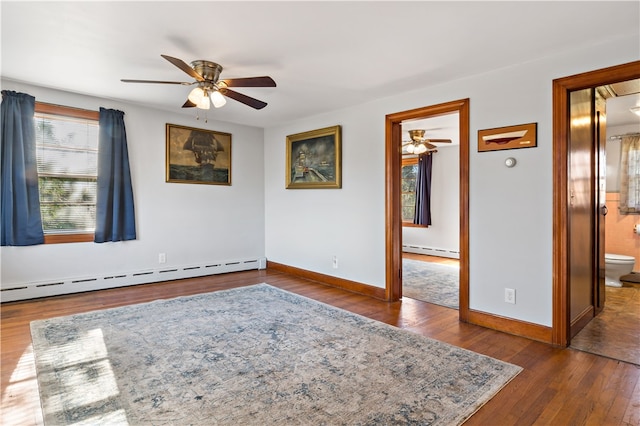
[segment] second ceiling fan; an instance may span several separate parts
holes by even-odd
[[[271,77],[265,76],[228,79],[219,80],[220,74],[223,70],[222,66],[216,63],[204,60],[195,60],[189,65],[180,59],[163,54],[162,57],[196,80],[188,82],[125,79],[121,79],[122,82],[133,83],[176,84],[188,86],[196,84],[196,88],[191,91],[186,102],[182,106],[183,108],[194,107],[202,109],[209,109],[212,103],[216,108],[224,105],[227,97],[235,100],[256,109],[263,109],[267,103],[230,89],[230,87],[277,87],[275,82]]]
[[[424,138],[425,130],[421,129],[417,129],[413,130],[408,131],[411,140],[402,144],[403,152],[410,154],[420,154],[428,152],[436,152],[437,146],[433,143],[452,143],[451,139],[446,139]]]

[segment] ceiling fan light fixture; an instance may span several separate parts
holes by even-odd
[[[215,90],[210,94],[211,101],[213,104],[215,108],[219,108],[225,105],[226,104],[226,100],[222,94],[219,91]]]
[[[413,154],[415,149],[415,146],[413,144],[409,144],[406,148],[406,150],[409,154]]]
[[[198,108],[206,110],[210,109],[211,102],[209,97],[206,93],[206,91],[205,90],[205,94],[199,103],[196,105],[197,107]]]
[[[425,145],[424,144],[420,144],[416,147],[415,152],[417,154],[421,154],[427,151],[427,149]]]
[[[204,97],[205,97],[204,90],[200,87],[196,87],[189,93],[188,97],[189,101],[190,101],[196,105],[199,105]]]
[[[206,89],[200,86],[198,86],[191,91],[188,96],[189,101],[193,103],[197,108],[206,110],[210,109],[211,102]]]

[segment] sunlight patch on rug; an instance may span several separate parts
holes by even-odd
[[[462,423],[521,371],[520,367],[396,328],[265,284],[31,322],[31,329],[45,425],[93,424],[217,425],[318,424],[432,424],[449,425]]]
[[[410,259],[402,259],[403,271],[402,282],[403,292],[403,296],[455,309],[459,309],[459,267],[455,266],[421,261]]]

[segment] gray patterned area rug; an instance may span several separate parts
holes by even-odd
[[[87,424],[96,425],[323,425],[461,424],[521,371],[520,367],[402,330],[265,284],[32,322],[31,329],[45,423],[49,425]]]
[[[410,259],[402,259],[403,271],[402,284],[403,296],[456,309],[459,309],[459,267]]]

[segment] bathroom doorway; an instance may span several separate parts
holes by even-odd
[[[553,336],[553,343],[562,346],[568,346],[575,335],[601,310],[606,308],[606,290],[604,286],[604,247],[598,230],[603,230],[606,208],[596,195],[602,193],[595,154],[598,150],[598,138],[593,138],[590,146],[571,146],[571,126],[576,124],[576,110],[569,106],[574,94],[595,94],[597,88],[640,78],[640,61],[554,80],[553,87],[554,212],[554,225]],[[587,154],[587,165],[579,179],[588,182],[582,208],[589,216],[578,226],[573,222],[575,201],[580,194],[571,180],[571,160],[576,148]],[[593,123],[597,116],[595,106],[587,111],[587,121]],[[579,233],[590,236],[585,245],[578,246]],[[586,257],[576,258],[576,252],[586,248]],[[583,283],[575,283],[582,277]],[[595,132],[597,128],[588,127]]]
[[[640,137],[640,116],[633,113],[633,108],[640,106],[640,79],[597,87],[593,92],[595,96],[596,125],[601,117],[606,123],[601,132],[600,144],[606,153],[606,160],[598,170],[600,189],[599,197],[606,215],[602,215],[604,225],[599,232],[604,235],[598,248],[600,257],[604,254],[604,270],[599,267],[599,279],[605,272],[604,305],[588,323],[570,339],[570,347],[576,349],[635,364],[640,366],[640,331],[636,328],[640,320],[640,282],[640,237],[634,231],[634,226],[640,222],[640,216],[633,214],[625,214],[624,207],[626,196],[622,196],[628,189],[627,178],[621,178],[622,151],[627,159],[631,148],[633,158],[633,139]],[[633,166],[634,162],[625,160],[625,167]],[[612,258],[616,265],[610,264]]]

